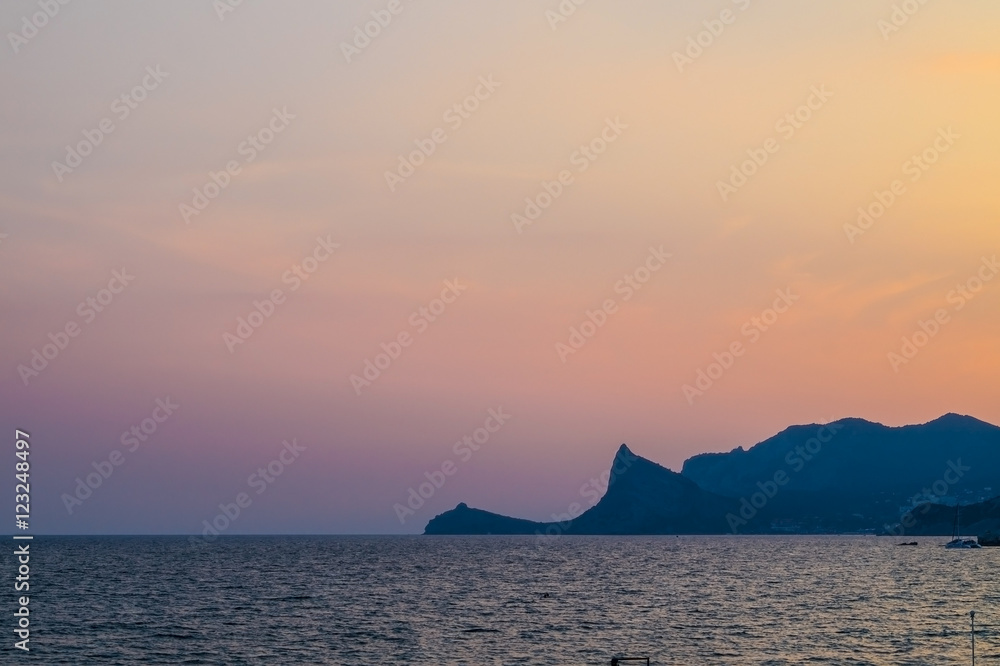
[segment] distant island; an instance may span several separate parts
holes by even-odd
[[[680,474],[633,453],[624,443],[618,448],[607,475],[607,489],[596,503],[559,522],[540,522],[513,518],[473,508],[464,503],[429,520],[424,535],[542,534],[619,535],[685,534],[824,534],[865,533],[901,535],[951,535],[956,503],[962,505],[962,532],[971,535],[1000,531],[1000,428],[969,416],[947,414],[926,424],[892,427],[851,417],[830,423],[792,426],[745,451],[741,446],[727,453],[705,453],[686,460]]]

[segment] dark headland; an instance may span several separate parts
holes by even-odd
[[[424,534],[579,534],[583,535],[865,533],[904,535],[951,535],[956,503],[962,505],[962,533],[973,535],[1000,529],[1000,428],[966,415],[948,414],[926,424],[892,427],[850,417],[826,425],[794,425],[745,451],[741,446],[727,453],[705,453],[686,460],[680,474],[635,454],[623,443],[611,463],[609,485],[600,500],[569,522],[538,522],[504,516],[461,504],[429,521]]]

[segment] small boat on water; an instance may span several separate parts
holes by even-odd
[[[954,549],[977,549],[982,547],[975,538],[957,538],[945,544],[945,548]]]
[[[977,549],[982,547],[976,538],[964,538],[960,536],[960,507],[956,505],[956,513],[952,540],[945,544],[945,548],[952,549]]]

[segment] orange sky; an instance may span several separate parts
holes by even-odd
[[[1000,281],[991,262],[1000,252],[1000,190],[996,186],[1000,107],[1000,7],[985,0],[926,4],[903,21],[890,2],[584,3],[562,22],[552,18],[559,2],[401,2],[363,49],[353,40],[368,22],[386,18],[390,2],[244,3],[219,17],[209,3],[66,5],[28,40],[9,39],[0,69],[4,81],[0,200],[0,332],[7,377],[0,386],[8,427],[34,428],[47,443],[37,500],[52,532],[193,532],[292,436],[309,447],[231,531],[413,532],[457,502],[542,519],[579,499],[579,485],[606,469],[619,443],[675,469],[692,453],[750,445],[792,424],[856,416],[894,425],[925,422],[952,410],[1000,424],[997,384]],[[72,515],[62,498],[168,393],[183,406]],[[459,470],[402,526],[392,508],[447,459]],[[466,462],[452,446],[501,406],[513,416]],[[77,308],[124,268],[136,277],[91,321]],[[36,377],[20,369],[71,321],[82,329]],[[278,288],[283,296],[258,330],[236,346],[223,338]],[[37,4],[12,1],[0,10],[4,33],[22,33]],[[67,150],[91,136],[102,140],[67,172]],[[399,355],[369,380],[383,342]],[[857,210],[885,210],[863,230]],[[411,172],[400,161],[423,147]],[[315,255],[318,237],[339,246]],[[312,256],[315,273],[292,268]]]

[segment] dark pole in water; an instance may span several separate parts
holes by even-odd
[[[971,624],[972,640],[972,666],[975,666],[975,611],[970,611]]]

